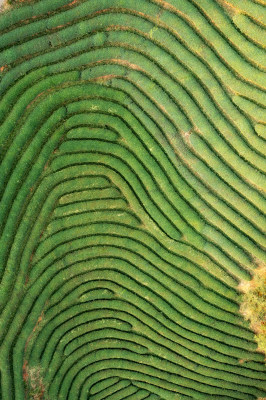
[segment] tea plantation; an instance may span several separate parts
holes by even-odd
[[[243,295],[239,287],[252,279],[255,270],[265,267],[265,217],[266,51],[266,9],[264,0],[71,0],[17,1],[4,8],[0,16],[0,274],[1,280],[0,303],[0,399],[5,400],[190,400],[253,400],[266,398],[266,371],[263,352],[259,351],[254,332],[240,311]]]

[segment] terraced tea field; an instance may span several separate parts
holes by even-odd
[[[61,0],[18,1],[0,14],[0,176],[1,196],[0,219],[1,322],[0,379],[2,400],[123,400],[238,400],[266,399],[266,374],[263,351],[259,351],[254,331],[240,312],[243,287],[252,287],[250,281],[255,271],[263,271],[265,260],[265,123],[266,9],[264,0]]]

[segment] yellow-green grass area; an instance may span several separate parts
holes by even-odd
[[[0,399],[5,400],[190,400],[255,400],[266,397],[266,375],[261,332],[265,334],[263,274],[257,272],[265,262],[265,121],[265,70],[266,64],[265,41],[266,10],[263,0],[49,0],[32,1],[15,1],[0,14],[0,268],[1,285],[0,298]]]

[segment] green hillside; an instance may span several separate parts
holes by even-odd
[[[0,271],[1,280],[0,303],[0,399],[5,400],[252,400],[266,398],[266,372],[263,348],[265,337],[265,291],[262,287],[265,276],[265,219],[266,57],[266,9],[264,0],[61,0],[17,1],[5,6],[0,15]],[[252,279],[255,271],[260,271],[257,278]]]

